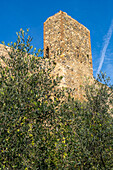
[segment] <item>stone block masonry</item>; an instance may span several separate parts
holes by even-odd
[[[58,13],[48,18],[44,23],[44,57],[47,58],[55,57],[57,65],[54,71],[55,76],[58,73],[63,76],[63,79],[60,86],[64,86],[77,89],[76,90],[76,94],[75,94],[78,98],[82,98],[80,97],[83,96],[84,91],[82,90],[84,89],[79,87],[84,86],[84,81],[85,83],[86,78],[93,78],[93,77],[92,56],[91,51],[90,32],[87,28],[71,17],[64,12],[60,11]]]
[[[2,59],[2,55],[3,56],[6,58],[10,57],[8,55],[8,51],[11,49],[9,47],[2,44],[0,44],[0,61],[2,65],[2,66],[6,66],[6,65]]]
[[[75,57],[81,62],[88,63],[92,68],[92,59],[91,50],[90,35],[90,31],[84,26],[69,16],[64,12],[61,11],[59,12],[53,16],[48,18],[45,22],[44,25],[44,57],[48,56],[47,55],[48,50],[49,52],[49,57],[55,56],[63,54],[72,58]]]

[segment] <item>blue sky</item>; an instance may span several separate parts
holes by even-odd
[[[91,38],[91,44],[93,63],[93,67],[94,77],[101,68],[101,71],[106,72],[108,76],[110,76],[113,85],[113,28],[113,0],[42,0],[44,1],[38,0],[0,0],[0,41],[5,41],[5,43],[12,42],[16,41],[16,33],[22,28],[25,30],[30,27],[30,34],[33,38],[32,44],[37,48],[43,48],[43,23],[48,17],[53,15],[61,10],[65,12],[72,17],[85,26],[90,30]]]

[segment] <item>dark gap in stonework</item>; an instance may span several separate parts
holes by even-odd
[[[49,47],[47,45],[46,52],[46,58],[49,58]]]

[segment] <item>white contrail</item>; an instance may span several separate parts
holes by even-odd
[[[106,36],[103,44],[103,48],[101,52],[101,57],[99,66],[97,71],[96,76],[96,78],[99,73],[102,67],[104,60],[106,52],[108,46],[112,35],[113,29],[113,20],[112,18],[111,24],[109,28],[108,32]]]

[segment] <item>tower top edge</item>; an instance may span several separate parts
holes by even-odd
[[[60,10],[60,11],[56,13],[48,18],[47,19],[44,23],[44,24],[50,20],[51,20],[55,17],[60,14],[60,15],[63,14],[67,16],[74,21],[78,23],[77,24],[81,25],[84,29],[85,28],[90,34],[90,30],[82,24],[80,23],[69,15],[67,13]]]

